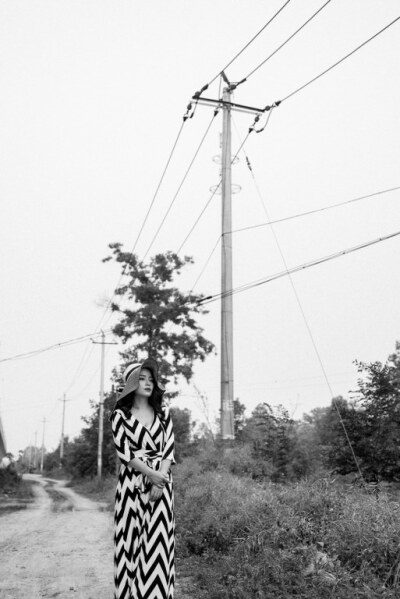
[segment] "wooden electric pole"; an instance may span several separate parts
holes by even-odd
[[[115,345],[118,343],[112,342],[105,342],[105,335],[102,330],[101,337],[101,342],[92,341],[93,343],[101,345],[101,361],[100,384],[100,392],[99,415],[98,440],[97,463],[97,474],[98,478],[102,478],[102,454],[103,442],[104,420],[104,382],[105,360],[105,345]]]
[[[64,392],[63,399],[60,401],[63,401],[62,423],[61,437],[60,444],[60,468],[62,467],[62,463],[64,455],[64,433],[65,415],[66,399],[66,395]]]
[[[37,465],[37,436],[38,432],[36,430],[35,433],[35,438],[34,455],[34,468],[36,471]]]
[[[221,176],[222,200],[222,224],[221,247],[221,337],[221,377],[220,381],[221,395],[221,434],[223,439],[234,439],[233,414],[233,313],[232,296],[229,292],[233,289],[232,280],[232,209],[231,194],[232,196],[231,167],[232,158],[231,153],[231,90],[229,86],[223,89],[223,116]]]
[[[46,420],[47,419],[43,418],[42,423],[43,423],[42,438],[41,457],[40,467],[40,471],[43,472],[44,458],[44,450],[45,432],[45,428]]]

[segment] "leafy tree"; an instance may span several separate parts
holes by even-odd
[[[65,471],[75,478],[92,477],[97,474],[98,427],[99,421],[99,403],[94,401],[90,401],[91,412],[89,416],[81,417],[85,425],[78,436],[72,440],[65,439],[64,444],[64,452],[63,467]],[[116,469],[116,457],[111,428],[108,421],[109,416],[116,402],[116,395],[113,390],[105,396],[104,409],[103,448],[102,454],[103,472],[106,474],[114,474]],[[53,453],[48,455],[45,464],[45,469],[50,469],[55,465],[59,465],[59,446]]]
[[[315,426],[308,421],[294,423],[292,434],[292,449],[288,468],[289,478],[299,479],[305,476],[310,476],[320,469],[322,465],[321,453]]]
[[[285,408],[278,406],[274,411],[269,404],[265,402],[260,404],[254,409],[250,418],[246,421],[246,425],[242,432],[243,441],[252,443],[253,451],[253,456],[259,465],[258,475],[270,477],[275,481],[283,480],[287,477],[293,443],[293,429],[294,423]]]
[[[391,355],[385,363],[377,361],[369,364],[357,361],[358,371],[364,375],[358,381],[358,389],[356,393],[356,400],[360,406],[363,414],[362,427],[362,437],[358,444],[358,452],[362,457],[364,470],[368,476],[393,480],[400,480],[400,345],[397,341],[395,353]]]
[[[245,425],[246,420],[245,415],[246,406],[240,402],[239,398],[235,398],[233,404],[233,411],[234,427],[234,431],[235,439],[241,439],[241,434]]]
[[[331,406],[323,408],[316,408],[308,415],[304,415],[305,422],[311,425],[316,446],[321,464],[326,467],[334,470],[341,474],[355,472],[357,468],[352,451],[344,431],[345,428],[360,466],[361,460],[359,449],[362,440],[362,424],[364,416],[361,410],[357,407],[356,402],[347,400],[340,395],[332,399]]]
[[[114,260],[120,264],[126,280],[116,291],[116,295],[120,297],[121,301],[112,302],[111,308],[121,316],[119,323],[113,329],[114,333],[122,339],[123,343],[133,340],[134,344],[121,353],[124,364],[140,361],[149,355],[155,358],[160,365],[160,375],[177,383],[181,375],[188,383],[193,376],[193,366],[196,360],[203,361],[214,350],[214,345],[203,336],[203,331],[196,322],[195,315],[208,313],[198,302],[203,295],[185,293],[172,284],[185,265],[193,263],[193,259],[187,256],[180,258],[177,254],[170,252],[156,255],[146,263],[139,260],[137,255],[124,251],[120,243],[109,244],[113,254],[103,261]]]
[[[358,380],[358,389],[354,392],[351,400],[347,400],[340,396],[334,399],[329,409],[318,408],[308,418],[315,428],[320,447],[324,451],[328,465],[343,474],[358,471],[353,455],[338,414],[339,412],[360,468],[366,480],[373,479],[400,480],[400,343],[396,342],[396,350],[385,363],[377,361],[369,363],[354,361],[362,375]]]
[[[191,432],[195,424],[192,420],[190,411],[186,408],[182,409],[175,407],[171,407],[171,415],[174,427],[175,447],[176,458],[178,462],[184,457],[190,454],[191,450]]]

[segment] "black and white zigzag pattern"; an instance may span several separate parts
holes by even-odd
[[[169,483],[164,487],[162,497],[154,502],[149,502],[150,484],[146,476],[127,465],[135,456],[144,459],[152,467],[158,468],[162,460],[167,459],[174,463],[174,438],[172,422],[168,411],[164,410],[162,417],[156,415],[149,430],[133,417],[128,418],[121,410],[116,409],[111,418],[114,441],[121,464],[116,493],[114,520],[115,525],[114,544],[115,599],[173,599],[175,572],[174,563],[174,532],[175,528],[173,486],[171,475]]]

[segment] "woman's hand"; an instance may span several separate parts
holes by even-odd
[[[152,470],[151,472],[147,474],[148,478],[153,485],[161,489],[164,487],[167,482],[169,482],[169,478],[168,475],[160,471]]]
[[[149,499],[153,502],[161,498],[163,491],[163,489],[158,487],[154,485],[151,487]]]

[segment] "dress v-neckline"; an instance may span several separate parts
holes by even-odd
[[[149,427],[144,424],[135,416],[131,413],[131,418],[137,421],[140,425],[148,431],[150,432],[150,431],[153,427],[155,422],[156,414],[154,410],[153,411],[153,418],[152,422]]]

